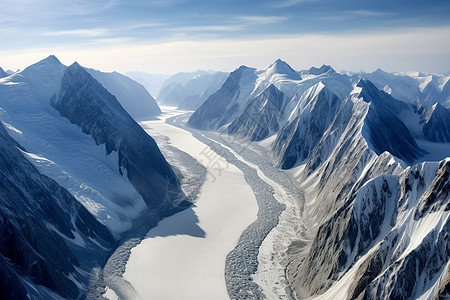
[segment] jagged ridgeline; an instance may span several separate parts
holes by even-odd
[[[378,70],[372,73],[340,74],[327,65],[296,72],[285,62],[278,60],[266,69],[258,70],[242,66],[231,73],[219,90],[213,94],[190,117],[188,125],[203,130],[212,130],[231,135],[234,141],[240,139],[255,142],[265,147],[278,167],[289,170],[306,193],[306,202],[301,220],[308,220],[310,240],[293,240],[284,263],[287,281],[293,296],[300,299],[322,295],[327,299],[395,299],[444,297],[448,292],[450,247],[448,241],[450,137],[450,111],[449,76],[420,74],[397,75]]]

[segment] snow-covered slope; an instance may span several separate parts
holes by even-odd
[[[249,136],[251,141],[259,141],[271,135],[279,130],[280,125],[278,119],[283,117],[282,114],[282,110],[284,102],[284,94],[273,85],[271,85],[249,102],[244,111],[239,117],[232,122],[228,128],[228,133],[233,134],[238,132],[243,135]]]
[[[331,91],[343,97],[352,90],[352,85],[349,77],[335,73],[332,69],[327,72],[316,75],[306,74],[303,79],[299,73],[295,71],[285,62],[281,60],[278,60],[265,69],[257,70],[243,66],[231,73],[224,85],[203,104],[192,116],[189,121],[189,125],[203,129],[218,129],[236,120],[245,111],[247,106],[254,98],[259,96],[262,92],[272,85],[284,94],[283,106],[280,108],[280,112],[285,118],[289,117],[292,111],[297,105],[305,91],[320,81]],[[285,119],[280,119],[280,125],[284,125]],[[253,121],[258,120],[255,117]]]
[[[180,109],[187,110],[195,110],[212,94],[220,88],[228,76],[228,73],[222,72],[216,72],[196,71],[198,72],[186,73],[179,73],[174,75],[166,80],[161,88],[157,101],[163,105],[176,106]]]
[[[370,80],[378,88],[388,93],[397,99],[411,104],[420,103],[421,105],[430,106],[439,103],[445,107],[450,108],[450,89],[449,76],[444,74],[427,74],[419,73],[397,74],[389,73],[379,69],[371,73],[358,73],[356,77]]]
[[[181,72],[174,75],[165,80],[161,87],[159,94],[157,98],[158,103],[168,106],[178,106],[185,97],[183,93],[183,86],[193,79],[197,77],[206,76],[211,75],[206,71],[201,70],[193,72]],[[191,93],[192,91],[186,89],[187,92]]]
[[[418,77],[422,84],[426,84],[423,88],[420,97],[420,103],[424,105],[432,105],[437,102],[450,109],[450,76],[440,75],[429,75],[422,78]]]
[[[249,96],[253,90],[254,80],[257,78],[255,69],[242,66],[231,73],[220,89],[213,94],[193,113],[188,122],[188,125],[202,129],[216,129],[231,122],[243,109]]]
[[[356,87],[362,88],[359,96],[366,102],[370,103],[370,109],[364,121],[366,126],[363,129],[368,142],[377,154],[387,151],[393,155],[409,163],[413,162],[425,154],[423,150],[419,148],[406,125],[402,122],[398,116],[401,111],[408,109],[407,105],[395,99],[388,94],[377,89],[370,81],[360,80]]]
[[[139,118],[153,116],[160,114],[161,112],[155,100],[143,86],[137,82],[117,72],[107,73],[92,69],[86,68],[87,72],[112,94],[114,95],[125,110],[134,118]]]
[[[384,175],[374,178],[348,197],[346,204],[331,218],[321,225],[315,238],[309,254],[301,268],[298,285],[305,295],[312,295],[328,291],[317,299],[330,299],[334,298],[361,299],[430,299],[441,290],[448,289],[448,266],[450,254],[448,239],[449,224],[450,158],[440,162],[424,163],[410,167],[398,175]]]
[[[185,199],[180,191],[177,178],[159,150],[155,142],[124,110],[114,96],[109,93],[82,68],[75,62],[66,70],[61,83],[61,89],[58,95],[51,98],[51,105],[73,123],[81,127],[82,131],[92,137],[97,145],[105,144],[106,156],[115,151],[118,155],[118,169],[120,174],[125,173],[136,190],[143,198],[148,207],[152,209],[159,209],[163,212],[172,209]]]
[[[161,88],[166,80],[171,77],[171,75],[163,74],[152,74],[144,72],[134,71],[133,72],[129,72],[125,73],[125,75],[136,81],[145,87],[150,94],[156,99],[159,95]]]
[[[330,73],[334,73],[335,72],[333,68],[331,66],[323,64],[320,68],[314,67],[312,67],[309,69],[310,70],[298,72],[302,75],[319,75],[330,72]]]
[[[402,101],[409,103],[416,103],[421,92],[418,80],[409,76],[403,75],[397,75],[390,73],[384,71],[380,69],[378,69],[371,73],[365,73],[359,74],[361,77],[371,82],[379,89],[384,91],[388,93],[395,98]]]
[[[198,75],[184,84],[180,84],[175,87],[169,96],[172,97],[181,99],[177,109],[186,110],[195,110],[203,104],[207,99],[211,95],[215,92],[220,88],[227,78],[229,74],[224,72],[217,72],[209,74],[202,74]]]
[[[116,241],[106,227],[97,221],[72,195],[53,180],[43,175],[27,160],[21,147],[7,133],[4,127],[0,123],[0,288],[3,299],[52,299],[62,297],[68,299],[76,299],[86,292],[90,272],[93,267],[98,267]]]
[[[23,285],[38,294],[42,292],[37,298],[50,298],[51,291],[43,292],[43,288],[32,289],[36,284],[43,285],[64,298],[77,298],[86,291],[90,272],[94,266],[102,265],[106,252],[111,248],[115,238],[121,237],[131,227],[134,220],[145,212],[151,211],[157,221],[177,208],[185,199],[173,170],[165,160],[154,141],[134,120],[121,105],[118,100],[82,67],[75,63],[69,67],[62,65],[56,57],[51,56],[21,71],[0,80],[0,120],[6,131],[2,136],[10,143],[1,154],[8,155],[8,151],[17,151],[0,162],[5,164],[0,171],[5,176],[1,181],[4,193],[0,200],[4,202],[1,221],[6,227],[5,239],[12,242],[11,248],[2,242],[3,249],[11,252],[4,255],[1,270],[6,270],[12,275],[4,277],[7,283],[15,280],[14,275],[32,283]],[[17,260],[17,266],[12,267],[8,257]],[[24,290],[18,280],[14,291]],[[17,149],[20,143],[20,158]]]
[[[0,66],[0,78],[3,78],[9,76]]]
[[[113,232],[118,233],[128,230],[133,220],[150,207],[169,206],[178,204],[179,199],[168,190],[180,191],[175,176],[152,139],[129,116],[113,96],[85,71],[76,64],[69,68],[61,64],[54,55],[0,81],[0,117],[10,135],[26,149],[28,158],[38,167],[39,171],[47,175],[66,188],[92,213]],[[54,96],[54,104],[66,117],[62,116],[50,103]]]
[[[214,130],[239,135],[252,141],[267,140],[260,144],[269,146],[277,165],[285,169],[294,168],[292,172],[306,192],[306,201],[302,220],[308,224],[312,240],[299,239],[291,244],[286,254],[286,276],[295,294],[300,298],[325,293],[325,299],[346,299],[349,286],[355,298],[379,275],[369,268],[356,269],[361,265],[358,257],[374,251],[374,242],[380,233],[385,231],[389,223],[383,214],[384,209],[400,199],[401,191],[394,191],[398,186],[392,182],[404,175],[405,168],[417,170],[415,178],[431,178],[426,183],[420,179],[421,188],[433,188],[431,194],[438,193],[443,201],[448,201],[448,184],[443,184],[449,175],[433,175],[431,169],[439,163],[413,164],[430,159],[436,161],[450,156],[450,146],[448,142],[449,110],[439,104],[428,106],[421,102],[422,92],[415,77],[390,74],[379,70],[370,75],[384,91],[362,76],[348,76],[337,73],[329,66],[296,72],[279,60],[266,69],[258,70],[242,67],[231,73],[224,85],[203,104],[190,118],[188,124],[199,129]],[[402,289],[411,289],[411,295],[435,295],[438,288],[445,289],[445,285],[440,287],[435,277],[443,278],[442,268],[436,272],[436,263],[422,262],[434,270],[428,270],[428,282],[418,278],[416,283],[404,283],[405,271],[396,269],[395,259],[388,262],[384,256],[382,268],[393,268],[402,275],[392,275],[389,280],[373,283],[372,298],[391,299],[394,295],[402,300],[406,295]],[[360,211],[368,211],[368,216],[351,221],[353,205],[361,195],[372,195],[361,201],[365,203]],[[400,225],[418,235],[421,231],[411,219],[405,218]],[[446,265],[450,258],[440,252],[438,265]],[[432,217],[446,220],[446,209],[442,209]],[[441,221],[435,227],[435,233],[448,231]],[[407,206],[402,206],[402,212],[414,209],[413,199]],[[439,183],[432,187],[431,180],[440,176]],[[417,195],[419,187],[414,186],[411,192]],[[428,249],[442,247],[442,241]],[[436,288],[430,294],[426,292],[432,285]],[[445,84],[441,79],[440,91],[444,90]],[[375,266],[378,261],[372,261],[368,266]],[[361,234],[355,234],[356,228],[360,228]],[[401,102],[392,95],[403,97]],[[394,243],[402,244],[400,237]],[[440,164],[449,165],[447,159]],[[384,182],[385,177],[389,184],[389,189]],[[370,186],[375,191],[367,193]],[[410,101],[411,94],[417,97]],[[389,195],[381,196],[389,190]]]
[[[272,148],[278,158],[280,167],[284,169],[289,169],[308,158],[312,151],[316,146],[335,117],[343,101],[328,90],[322,83],[318,83],[305,92],[292,112],[287,122],[280,131],[277,136]]]

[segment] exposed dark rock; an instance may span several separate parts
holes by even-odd
[[[370,81],[360,80],[358,86],[362,88],[360,96],[367,102],[371,103],[365,122],[365,127],[368,133],[368,139],[375,151],[379,155],[385,151],[410,163],[422,156],[425,152],[419,147],[406,126],[396,115],[408,105],[393,98],[388,94],[377,89]]]
[[[444,143],[450,143],[450,109],[445,108],[438,103],[436,105],[430,108],[423,107],[417,112],[422,115],[424,119],[424,123],[422,129],[425,139],[433,142]]]
[[[326,131],[335,118],[342,102],[337,96],[330,92],[327,88],[323,88],[314,98],[310,100],[306,109],[294,119],[283,127],[278,134],[276,139],[273,145],[273,149],[280,158],[280,166],[284,169],[289,169],[309,158],[312,151],[316,147]]]
[[[127,177],[151,209],[158,209],[163,213],[175,207],[186,198],[180,188],[178,180],[154,141],[128,114],[122,107],[114,96],[105,89],[82,68],[75,63],[67,69],[63,77],[59,94],[51,99],[51,103],[62,115],[81,128],[83,132],[92,136],[96,144],[105,144],[106,154],[117,151],[119,155],[119,167],[127,171]]]
[[[239,95],[240,87],[239,83],[243,73],[252,69],[242,66],[231,73],[221,88],[207,99],[200,108],[195,111],[189,119],[188,125],[200,129],[209,130],[216,129],[232,121],[232,117],[237,113],[239,104],[234,102]]]
[[[250,137],[250,141],[260,141],[279,130],[279,124],[278,120],[282,115],[282,111],[284,96],[282,92],[277,89],[274,85],[271,85],[248,103],[243,113],[236,119],[232,122],[228,128],[228,134],[234,134],[238,133],[242,135]]]
[[[79,297],[82,292],[70,276],[74,276],[78,281],[88,283],[87,275],[91,268],[102,264],[108,250],[112,248],[115,240],[109,231],[92,216],[70,193],[51,179],[39,173],[36,169],[23,155],[20,151],[20,147],[6,132],[4,128],[0,125],[0,255],[0,275],[2,287],[2,296],[11,299],[24,299],[24,293],[34,295],[37,291],[23,281],[31,282],[36,287],[43,286],[65,298],[74,299]],[[75,231],[87,246],[80,248],[75,240]]]

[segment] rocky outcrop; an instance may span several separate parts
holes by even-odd
[[[348,299],[402,299],[422,296],[439,283],[439,278],[445,275],[445,267],[450,257],[450,245],[448,240],[450,200],[448,194],[450,181],[449,175],[450,159],[438,163],[425,163],[409,168],[399,175],[382,175],[368,182],[349,198],[345,205],[320,227],[308,255],[300,269],[297,282],[298,291],[304,295],[321,294],[353,268],[357,269],[347,293]]]
[[[282,110],[284,102],[284,94],[273,85],[271,85],[248,103],[243,113],[236,119],[232,122],[228,128],[228,134],[238,134],[249,137],[251,141],[259,141],[278,131],[280,126],[279,122],[279,118],[282,118]]]

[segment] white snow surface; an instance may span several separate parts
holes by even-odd
[[[375,244],[363,255],[356,260],[354,265],[350,267],[338,281],[323,294],[310,297],[309,300],[321,300],[346,299],[349,286],[351,285],[360,265],[371,256],[378,246],[381,241],[390,231],[395,230],[399,232],[399,241],[391,252],[396,254],[392,259],[399,262],[422,244],[428,234],[434,231],[435,233],[433,238],[436,239],[439,232],[441,232],[444,225],[450,216],[450,212],[429,212],[423,217],[414,221],[414,214],[418,203],[431,183],[437,170],[438,163],[434,162],[425,162],[409,168],[413,168],[419,170],[424,179],[422,183],[426,188],[418,188],[418,180],[413,182],[412,192],[407,199],[407,202],[397,216],[396,223],[392,228],[390,222],[394,213],[394,207],[398,203],[391,200],[400,199],[399,195],[395,195],[396,191],[387,202],[389,204],[386,210],[385,220]],[[367,187],[371,185],[381,188],[383,179],[387,180],[391,187],[399,184],[402,174],[398,175],[382,175],[367,182],[359,191],[352,210],[356,213],[357,217],[361,218],[364,213],[360,208],[360,202],[363,198]],[[446,266],[443,266],[441,270],[434,279],[424,285],[424,276],[418,279],[419,288],[415,288],[412,299],[427,299],[436,292],[445,274]]]
[[[66,68],[54,56],[50,57],[6,78],[0,80],[0,120],[5,126],[11,136],[23,147],[27,158],[37,167],[39,171],[53,179],[68,190],[95,216],[113,232],[118,233],[123,232],[131,228],[131,221],[140,215],[146,208],[145,202],[128,180],[125,169],[122,176],[119,172],[118,155],[115,151],[106,156],[105,145],[96,145],[92,137],[83,133],[81,129],[59,114],[50,104],[50,97],[59,92],[61,80]]]
[[[242,172],[234,166],[228,163],[221,157],[212,153],[209,146],[197,140],[188,132],[164,123],[164,119],[174,114],[165,114],[162,120],[141,122],[143,128],[149,130],[154,135],[158,133],[167,136],[171,145],[191,155],[207,168],[208,174],[207,179],[194,206],[161,221],[156,227],[149,231],[147,237],[140,245],[133,249],[124,274],[124,278],[131,283],[142,299],[229,299],[225,283],[224,273],[226,256],[236,245],[243,230],[256,220],[258,207],[255,197],[250,187],[246,182]]]
[[[124,109],[134,118],[138,118],[159,115],[160,110],[154,98],[152,97],[144,86],[128,77],[117,72],[107,73],[92,69],[86,68],[84,69],[106,89],[115,96]]]

